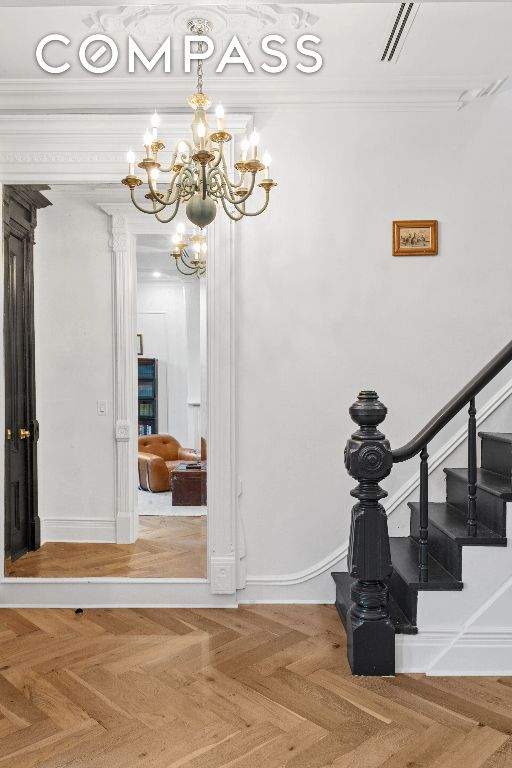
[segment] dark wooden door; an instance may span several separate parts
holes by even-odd
[[[40,192],[41,187],[4,187],[3,213],[4,259],[4,343],[5,391],[5,554],[13,560],[40,546],[40,530],[37,506],[37,444],[39,429],[36,415],[34,345],[33,251],[37,209],[51,204]]]

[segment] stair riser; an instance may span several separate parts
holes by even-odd
[[[489,528],[503,536],[506,536],[506,502],[491,494],[479,488],[477,490],[477,519]],[[446,480],[447,498],[447,502],[457,507],[463,512],[467,513],[467,497],[468,491],[467,482],[452,475],[447,475]]]
[[[508,443],[488,437],[482,437],[481,446],[481,467],[493,472],[510,477],[512,476],[512,444]]]
[[[462,580],[462,547],[455,542],[441,530],[431,523],[428,530],[428,548],[429,554],[433,557],[458,580]],[[419,542],[419,509],[413,508],[411,512],[410,534],[412,538]]]
[[[414,589],[410,589],[408,585],[395,570],[388,581],[390,591],[394,599],[408,619],[409,619],[412,625],[416,625],[417,607],[417,591]]]

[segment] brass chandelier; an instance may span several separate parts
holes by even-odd
[[[264,154],[262,163],[258,157],[259,136],[254,130],[249,140],[243,139],[241,146],[241,157],[234,167],[239,174],[231,179],[224,153],[224,145],[232,139],[232,135],[224,129],[224,111],[222,105],[218,105],[216,111],[217,124],[215,131],[210,133],[207,112],[211,101],[203,91],[202,59],[197,60],[197,91],[187,101],[194,111],[191,140],[180,140],[173,151],[168,167],[159,162],[165,146],[158,138],[160,119],[156,111],[152,118],[152,132],[147,132],[144,137],[145,157],[137,164],[147,176],[148,191],[144,196],[149,202],[147,208],[136,200],[136,189],[145,182],[135,174],[135,154],[130,150],[127,155],[129,167],[128,174],[121,182],[130,189],[131,199],[136,208],[144,213],[150,214],[163,223],[171,222],[178,213],[181,204],[185,204],[187,217],[195,225],[202,229],[214,220],[220,203],[230,219],[237,221],[246,216],[257,216],[267,208],[271,189],[277,185],[270,175],[270,156]],[[204,19],[192,19],[188,26],[193,34],[203,36],[210,32],[210,23]],[[264,198],[258,210],[247,211],[246,203],[253,195],[256,186],[263,190]],[[170,174],[166,189],[159,188],[159,175]],[[199,52],[203,51],[203,42],[198,42]],[[261,172],[260,181],[256,183],[257,176]]]
[[[187,246],[187,236],[184,231],[184,224],[178,224],[176,233],[173,237],[173,248],[170,255],[174,257],[177,270],[182,274],[188,276],[196,275],[199,279],[206,271],[206,260],[207,244],[205,235],[196,233],[189,236],[193,256],[190,255]]]

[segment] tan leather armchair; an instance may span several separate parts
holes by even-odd
[[[191,449],[183,448],[175,438],[167,434],[140,436],[138,440],[138,456],[139,484],[142,489],[154,492],[162,492],[172,490],[171,483],[171,473],[180,463],[196,461],[197,457],[195,452]]]

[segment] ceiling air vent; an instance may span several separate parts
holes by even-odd
[[[391,28],[385,39],[385,44],[380,59],[383,62],[396,62],[399,56],[418,9],[420,3],[401,3],[395,7]]]

